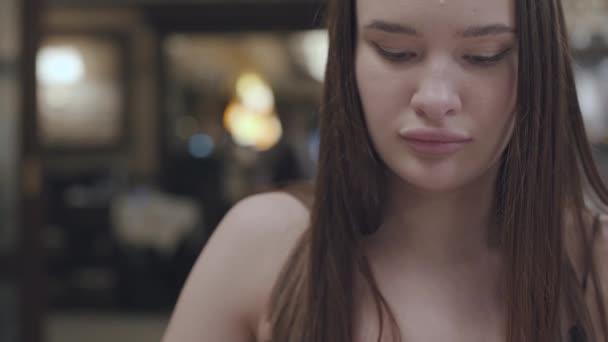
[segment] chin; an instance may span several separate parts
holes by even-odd
[[[437,179],[433,181],[426,179],[421,179],[417,177],[401,177],[401,181],[405,183],[408,187],[412,187],[420,191],[432,193],[443,193],[452,192],[462,188],[466,186],[466,182],[458,179],[451,178]]]
[[[390,169],[395,176],[397,181],[421,191],[437,193],[455,191],[463,188],[473,183],[477,177],[472,176],[478,174],[467,168],[461,167],[457,165],[435,165],[431,167],[422,167],[411,161],[408,165],[402,165],[398,168]]]

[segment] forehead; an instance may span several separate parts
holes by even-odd
[[[468,25],[494,23],[514,26],[515,18],[515,0],[355,0],[357,5],[357,16],[360,27],[374,20],[383,20],[398,23],[404,23],[416,26],[419,30],[430,29],[435,30],[443,28],[450,28],[457,29]]]

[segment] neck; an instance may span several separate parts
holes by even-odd
[[[395,253],[397,257],[402,257],[427,264],[451,266],[455,264],[476,263],[485,258],[493,251],[490,237],[494,227],[494,204],[496,172],[490,173],[476,182],[455,190],[438,192],[428,191],[415,187],[396,178],[392,183],[385,219],[379,230],[372,238],[380,246]]]

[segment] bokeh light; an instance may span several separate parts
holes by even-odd
[[[247,108],[255,112],[264,113],[272,112],[274,108],[274,96],[272,91],[268,85],[264,81],[261,77],[254,73],[246,73],[241,75],[237,81],[236,88],[236,93],[239,101]]]
[[[205,158],[209,157],[212,153],[215,146],[210,136],[205,134],[195,134],[190,138],[188,146],[189,146],[189,151],[191,155],[195,158]]]
[[[224,114],[224,126],[230,132],[233,139],[238,145],[251,147],[259,151],[264,151],[273,147],[280,139],[282,135],[282,126],[274,110],[274,95],[269,85],[257,74],[248,72],[240,76],[236,83],[236,98],[227,107]]]
[[[71,85],[77,83],[83,79],[85,74],[85,68],[81,54],[76,48],[68,46],[58,46],[56,47],[45,47],[41,49],[37,57],[37,77],[40,82],[47,85]]]

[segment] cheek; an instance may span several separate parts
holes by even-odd
[[[512,62],[499,69],[494,73],[489,75],[482,80],[479,80],[477,88],[474,93],[478,94],[471,99],[471,107],[470,111],[471,115],[475,116],[474,120],[479,124],[480,133],[490,135],[489,139],[498,137],[508,140],[512,133],[514,114],[516,109],[517,93],[517,63]]]
[[[414,90],[414,86],[409,84],[413,78],[389,67],[378,58],[368,49],[361,49],[364,51],[358,51],[355,63],[355,69],[357,84],[362,105],[363,112],[372,136],[376,135],[377,131],[396,124],[395,120],[404,115],[409,108],[408,104]]]
[[[411,96],[407,82],[412,78],[410,72],[391,65],[376,55],[377,53],[360,41],[356,55],[355,64],[355,70],[358,88],[365,107],[372,107],[380,110],[373,113],[381,114],[389,108],[397,108],[401,106],[407,105],[409,96]]]
[[[495,73],[490,74],[485,77],[478,79],[473,94],[478,94],[469,99],[469,112],[478,137],[478,141],[483,143],[478,145],[477,154],[487,156],[481,159],[492,165],[499,159],[510,141],[515,124],[517,97],[517,63],[513,61],[503,68],[497,69]]]

